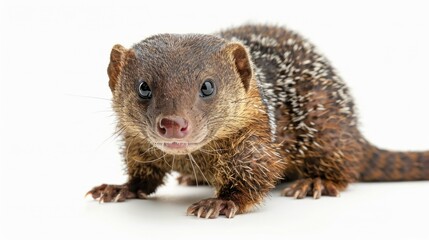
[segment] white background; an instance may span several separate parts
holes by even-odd
[[[158,239],[163,236],[192,239],[242,237],[289,239],[428,239],[429,182],[379,183],[353,184],[338,198],[295,200],[279,196],[280,188],[274,191],[261,207],[252,213],[229,219],[204,220],[185,216],[185,209],[193,202],[213,195],[209,187],[192,188],[179,186],[172,180],[149,200],[135,200],[117,204],[100,204],[82,197],[90,188],[101,183],[119,183],[126,181],[116,139],[110,137],[114,130],[114,119],[108,100],[85,97],[111,98],[106,71],[111,47],[118,42],[127,47],[155,33],[210,33],[223,28],[248,22],[281,24],[297,30],[315,43],[329,58],[352,89],[361,115],[361,129],[371,142],[385,148],[405,150],[429,150],[429,127],[428,123],[429,83],[428,68],[429,60],[429,8],[424,1],[356,1],[352,3],[345,1],[213,1],[134,1],[93,1],[40,1],[0,1],[0,239],[88,239]]]

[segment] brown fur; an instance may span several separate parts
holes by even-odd
[[[103,201],[124,200],[130,198],[143,198],[152,193],[163,183],[166,174],[174,170],[193,177],[196,182],[207,182],[216,189],[216,198],[206,199],[192,205],[188,210],[188,214],[210,218],[214,218],[221,214],[231,217],[235,214],[249,211],[263,199],[279,180],[296,180],[290,187],[284,190],[284,195],[302,198],[308,195],[318,198],[322,195],[336,196],[351,182],[361,180],[365,181],[412,180],[429,179],[429,153],[396,153],[380,150],[367,142],[357,129],[353,102],[348,96],[348,90],[328,62],[315,51],[313,46],[298,35],[283,28],[268,26],[244,26],[219,33],[218,36],[202,35],[159,35],[146,39],[129,50],[117,44],[113,47],[108,71],[113,98],[113,107],[118,117],[118,128],[124,139],[123,152],[129,178],[125,185],[103,185],[90,191],[93,197]],[[189,146],[193,150],[187,154],[170,154],[163,151],[157,146],[156,125],[159,118],[165,116],[182,116],[188,119],[192,128],[189,139],[199,140]],[[215,96],[203,100],[197,96],[203,79],[212,78],[217,87]],[[154,96],[151,100],[139,100],[136,89],[138,82],[143,79],[148,83]],[[275,106],[274,112],[276,121],[275,142],[270,131],[270,106]],[[264,84],[276,86],[264,90],[259,79],[265,76]],[[288,95],[281,102],[278,98],[283,94]],[[276,98],[274,103],[269,102],[270,98]],[[280,65],[272,61],[283,61]]]

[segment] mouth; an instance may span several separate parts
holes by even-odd
[[[164,143],[159,143],[161,144],[165,147],[167,148],[178,149],[184,149],[186,148],[191,144],[187,142],[166,142]]]
[[[165,152],[171,154],[187,154],[192,152],[198,149],[201,144],[200,143],[182,142],[176,141],[172,141],[174,142],[160,142],[155,144],[156,147]]]
[[[157,148],[165,153],[175,155],[186,155],[193,152],[198,150],[205,145],[208,141],[207,135],[207,131],[204,129],[199,131],[199,133],[194,136],[189,136],[183,139],[169,139],[161,138],[158,136],[149,132],[148,137],[150,141],[151,145]]]

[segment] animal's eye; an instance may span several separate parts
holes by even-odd
[[[215,86],[212,80],[210,79],[206,79],[208,80],[205,80],[201,87],[200,92],[200,97],[206,97],[210,96],[214,93],[215,87]]]
[[[138,93],[140,98],[145,99],[151,99],[152,95],[152,92],[148,85],[145,81],[141,81],[138,87]]]

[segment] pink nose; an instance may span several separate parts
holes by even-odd
[[[170,117],[166,118],[163,118],[159,121],[158,126],[158,131],[159,135],[165,138],[183,138],[189,133],[188,122],[187,120],[181,117]]]

